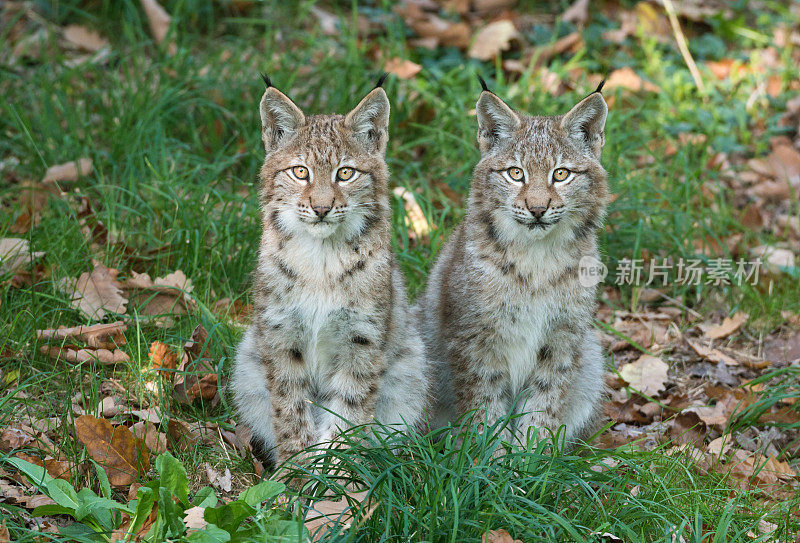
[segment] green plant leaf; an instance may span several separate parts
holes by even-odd
[[[5,458],[5,461],[11,464],[28,477],[31,483],[43,490],[45,489],[48,482],[53,479],[47,472],[45,468],[31,463],[16,457]]]
[[[254,508],[242,500],[237,500],[230,503],[214,508],[207,508],[204,516],[205,520],[227,531],[231,534],[235,534],[242,522],[257,512]]]
[[[204,530],[200,530],[192,533],[185,539],[188,541],[200,543],[225,543],[231,541],[231,535],[226,531],[212,524],[208,524]]]
[[[172,498],[173,494],[170,489],[162,486],[158,489],[159,493],[159,498],[158,517],[162,520],[165,532],[163,533],[167,537],[179,537],[185,532],[185,526],[183,522],[183,514],[184,508],[174,502]]]
[[[100,483],[100,486],[103,497],[107,498],[111,498],[111,488],[109,480],[107,475],[103,467],[93,460],[90,459],[94,467]]]
[[[286,487],[283,483],[267,480],[259,483],[245,490],[240,494],[238,499],[245,502],[252,507],[257,507],[263,502],[276,496],[285,491]]]
[[[72,515],[75,511],[71,508],[66,507],[56,504],[48,504],[37,507],[32,511],[31,515],[35,517],[39,517],[43,516],[63,514],[68,515]]]
[[[188,507],[190,504],[188,496],[188,479],[185,469],[179,460],[175,459],[169,452],[165,452],[157,457],[155,464],[160,477],[162,487],[170,490],[180,501],[184,507]]]
[[[140,487],[137,491],[137,497],[135,511],[131,524],[128,531],[132,533],[137,533],[149,515],[157,499],[157,491],[159,484],[157,480]]]
[[[192,501],[192,505],[208,508],[209,507],[216,507],[218,502],[214,489],[210,486],[206,486],[197,491]]]

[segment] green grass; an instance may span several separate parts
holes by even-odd
[[[95,28],[112,41],[105,63],[72,65],[53,37],[39,56],[17,64],[0,64],[0,160],[18,158],[17,179],[39,180],[48,166],[89,155],[94,161],[94,175],[59,187],[64,194],[50,198],[40,224],[26,235],[50,274],[33,288],[0,287],[0,366],[5,376],[19,370],[19,380],[7,382],[0,403],[0,427],[22,412],[60,417],[65,430],[56,444],[69,459],[86,464],[86,453],[71,433],[70,395],[81,388],[96,406],[104,379],[116,379],[136,398],[160,403],[168,416],[225,423],[233,414],[225,396],[218,408],[181,406],[147,390],[142,372],[154,339],[179,349],[199,322],[208,329],[220,375],[226,374],[240,331],[206,310],[179,320],[173,328],[130,327],[126,335],[132,362],[113,369],[55,362],[40,355],[34,330],[86,323],[56,287],[56,280],[88,271],[92,257],[127,274],[133,270],[159,276],[180,269],[191,279],[201,308],[225,297],[246,301],[259,238],[256,177],[263,156],[257,110],[263,71],[308,112],[346,112],[372,87],[382,68],[371,51],[414,59],[424,68],[412,81],[390,78],[385,86],[392,102],[389,160],[393,185],[411,188],[436,231],[428,245],[409,242],[401,201],[393,200],[395,244],[412,296],[420,292],[435,253],[464,212],[440,190],[444,184],[464,196],[477,156],[473,110],[479,87],[474,75],[481,73],[497,93],[515,107],[533,114],[560,114],[592,89],[585,76],[630,65],[663,89],[659,94],[613,92],[603,160],[615,195],[600,245],[611,270],[621,258],[695,258],[695,242],[741,234],[743,248],[783,241],[770,232],[751,232],[740,223],[740,209],[708,159],[718,152],[763,154],[769,150],[769,137],[783,132],[776,122],[790,92],[744,107],[765,75],[748,73],[735,83],[717,82],[706,72],[707,92],[699,94],[677,50],[643,35],[618,46],[600,42],[599,33],[612,24],[603,18],[583,33],[590,46],[569,59],[555,58],[548,68],[576,87],[558,98],[546,93],[533,72],[510,80],[492,64],[468,60],[456,49],[411,49],[408,30],[386,1],[338,8],[343,21],[354,21],[357,13],[387,21],[385,31],[364,40],[347,23],[337,37],[322,36],[305,1],[288,11],[275,1],[243,18],[212,0],[163,2],[173,17],[179,53],[170,57],[153,43],[138,1],[37,2],[45,20],[58,24],[76,23]],[[789,536],[800,528],[788,513],[797,501],[770,508],[756,491],[732,493],[724,476],[698,474],[689,458],[655,452],[582,450],[580,455],[549,451],[537,442],[494,459],[497,438],[467,432],[464,448],[451,439],[387,437],[385,442],[359,443],[339,456],[357,482],[369,485],[378,507],[369,519],[332,540],[476,541],[486,529],[504,528],[523,541],[592,540],[591,532],[610,532],[630,541],[672,541],[673,533],[691,541],[744,541],[764,514]],[[708,307],[745,310],[765,326],[780,322],[780,310],[800,311],[796,281],[784,275],[765,296],[765,288],[675,287],[669,293],[701,312]],[[742,50],[768,43],[775,22],[797,22],[781,3],[769,3],[757,18],[741,7],[732,21],[714,20],[702,39],[691,42],[698,60],[743,56]],[[202,462],[228,466],[252,484],[250,460],[201,444],[179,455],[196,487]],[[82,233],[76,201],[86,196],[112,236],[96,249]],[[0,237],[6,237],[19,212],[12,204],[20,188],[4,171],[0,180]],[[705,133],[708,144],[681,146],[671,158],[647,150],[652,140],[676,142],[680,132]],[[787,84],[797,75],[788,53],[779,51],[785,61],[778,73]],[[20,514],[8,514],[13,536],[25,538]],[[78,483],[98,488],[97,477],[89,470],[75,474]],[[546,43],[556,36],[541,24],[531,42]],[[621,464],[613,470],[591,470],[606,456]],[[637,291],[623,287],[620,304],[630,307]],[[740,423],[757,420],[764,403],[741,416]],[[9,49],[9,30],[0,28],[0,49]],[[797,391],[782,385],[772,401]],[[559,13],[567,2],[550,2],[549,12]],[[703,184],[717,192],[711,199],[700,190]],[[573,29],[561,24],[558,36]],[[798,213],[796,199],[788,212]]]

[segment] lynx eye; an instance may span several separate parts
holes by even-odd
[[[515,181],[523,181],[524,177],[524,173],[522,169],[518,167],[512,167],[508,168],[507,172],[510,178]]]
[[[292,174],[299,180],[308,180],[309,175],[307,167],[301,166],[296,166],[291,168]]]
[[[337,172],[336,177],[337,181],[347,181],[352,179],[354,175],[355,171],[353,168],[347,167],[341,167]]]
[[[558,168],[553,171],[552,177],[554,181],[564,181],[568,177],[571,172],[565,168]]]

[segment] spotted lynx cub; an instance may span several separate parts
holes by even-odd
[[[434,267],[417,309],[428,353],[438,377],[433,394],[437,399],[434,418],[441,425],[475,409],[491,423],[513,411],[522,415],[514,421],[515,428],[523,437],[530,427],[557,431],[564,424],[566,440],[590,436],[597,422],[603,389],[603,357],[592,327],[596,288],[580,286],[578,270],[582,257],[597,257],[596,232],[601,223],[608,194],[605,172],[600,162],[607,108],[599,88],[562,116],[532,117],[515,112],[485,87],[477,103],[478,137],[481,158],[475,168],[464,221],[451,236]]]
[[[339,428],[369,422],[374,417],[386,424],[419,424],[427,395],[424,346],[408,307],[403,279],[391,249],[388,187],[389,175],[384,156],[388,138],[389,102],[379,83],[348,115],[307,115],[265,78],[267,89],[259,103],[266,157],[260,173],[263,232],[255,275],[254,296],[254,321],[239,346],[231,384],[240,417],[253,430],[253,443],[263,461],[280,463],[307,446],[331,441]]]

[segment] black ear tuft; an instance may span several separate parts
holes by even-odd
[[[263,80],[266,85],[266,88],[269,88],[273,86],[270,79],[266,74],[262,73],[260,74]]]
[[[377,83],[374,88],[381,88],[389,74],[388,72],[384,72],[380,77]]]
[[[595,93],[602,93],[603,86],[605,85],[606,81],[606,79],[603,79],[598,86],[594,92]]]
[[[477,76],[483,91],[491,92],[488,87],[484,79],[478,74]]]

